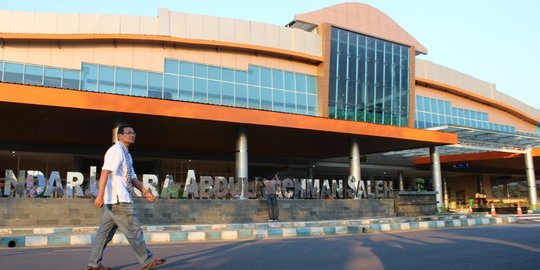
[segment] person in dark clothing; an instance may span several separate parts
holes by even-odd
[[[276,191],[282,186],[277,175],[273,175],[268,177],[263,181],[265,190],[265,194],[267,202],[268,208],[269,222],[278,221],[279,211],[277,202],[277,198]]]

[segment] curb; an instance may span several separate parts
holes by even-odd
[[[516,222],[516,218],[512,216],[490,217],[492,216],[476,217],[461,215],[463,216],[443,216],[408,218],[395,218],[373,219],[326,221],[290,222],[204,225],[161,225],[143,226],[145,240],[150,244],[165,243],[215,241],[238,241],[268,239],[300,237],[314,237],[353,234],[399,232],[435,229],[507,224]],[[8,228],[0,229],[0,248],[27,247],[84,246],[92,245],[95,232],[98,227],[75,227],[69,228],[63,227],[61,228]],[[114,245],[129,243],[123,234],[117,232],[110,243]]]

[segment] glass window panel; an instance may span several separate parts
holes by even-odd
[[[307,97],[305,93],[296,93],[297,111],[297,113],[304,114],[308,113],[307,112]]]
[[[194,64],[194,76],[197,77],[201,78],[206,79],[208,75],[207,76],[207,71],[208,69],[206,65],[200,64]]]
[[[6,82],[15,83],[19,83],[21,84],[23,80],[23,65],[19,64],[11,63],[6,62],[4,68],[4,81]]]
[[[318,94],[317,82],[317,78],[314,76],[307,76],[307,93],[312,94]]]
[[[132,73],[132,90],[131,94],[135,96],[141,96],[146,97],[147,95],[147,72],[143,71],[133,70]]]
[[[236,94],[235,102],[235,106],[240,107],[247,107],[247,86],[243,84],[236,84],[235,87],[235,96]]]
[[[179,63],[180,74],[183,75],[189,76],[193,76],[194,73],[193,72],[194,67],[193,63],[189,62],[181,61]]]
[[[189,101],[193,101],[193,79],[192,77],[180,76],[179,78],[180,100]]]
[[[271,69],[263,67],[261,67],[261,86],[266,87],[272,87],[272,74]]]
[[[33,85],[42,85],[43,83],[43,66],[25,65],[24,70],[24,84]]]
[[[226,68],[222,68],[222,80],[224,81],[233,82],[235,81],[234,77],[235,73],[234,70]]]
[[[114,93],[114,69],[113,67],[103,66],[99,66],[98,85],[98,90],[99,92],[110,93]]]
[[[80,87],[84,90],[93,91],[97,91],[97,80],[98,68],[96,65],[86,64],[83,63],[82,68],[82,87]]]
[[[260,68],[256,66],[250,65],[248,71],[248,84],[258,86],[260,85]]]
[[[437,100],[433,98],[430,98],[431,108],[431,112],[436,113],[438,113],[438,107]]]
[[[272,69],[273,81],[273,88],[276,89],[283,89],[283,80],[284,74],[283,76],[283,71],[274,69],[273,71]]]
[[[445,109],[444,101],[442,100],[438,100],[438,109],[440,114],[446,114]]]
[[[423,97],[421,96],[416,96],[416,110],[422,111],[424,110]]]
[[[167,59],[165,59],[165,73],[175,74],[179,74],[179,62],[175,60]]]
[[[256,86],[249,86],[248,91],[248,107],[251,108],[260,109],[260,88]]]
[[[204,79],[195,78],[194,81],[194,100],[195,102],[199,102],[206,103],[207,101],[207,81],[208,80]]]
[[[223,105],[234,106],[234,84],[232,83],[223,82],[222,85],[222,103]]]
[[[458,108],[458,116],[464,118],[465,114],[464,109]]]
[[[247,84],[247,73],[246,71],[242,71],[239,70],[235,71],[235,81],[236,83]]]
[[[81,75],[80,71],[76,70],[70,70],[64,69],[63,71],[62,88],[73,89],[80,89],[79,87],[80,75]]]
[[[152,72],[148,72],[148,97],[163,98],[163,87],[162,89],[163,83],[163,74],[159,73]]]
[[[131,92],[131,71],[130,69],[120,68],[116,68],[115,90],[116,93],[120,94],[129,95]]]
[[[305,93],[307,88],[306,83],[306,75],[302,74],[300,74],[296,73],[296,91],[299,92]]]
[[[273,92],[273,110],[278,111],[283,111],[285,110],[284,95],[284,91],[276,89],[274,89]]]
[[[208,66],[208,78],[211,79],[217,80],[221,80],[221,69],[220,67],[212,66]]]
[[[44,80],[44,86],[60,88],[61,87],[62,77],[62,70],[58,68],[55,68],[45,67],[44,74],[45,75]]]
[[[288,90],[294,91],[295,89],[295,77],[293,73],[286,71],[284,73],[284,77],[285,89]]]
[[[315,95],[307,95],[308,101],[308,110],[307,114],[312,115],[317,115],[317,96]]]
[[[287,112],[296,113],[296,97],[295,92],[289,91],[285,91],[285,111]]]
[[[270,88],[262,87],[261,90],[261,109],[268,110],[272,110],[272,89]]]
[[[169,74],[164,74],[164,87],[163,98],[166,99],[178,100],[178,84],[179,78],[177,75]]]
[[[208,102],[212,104],[221,104],[221,82],[219,81],[212,80],[208,80]]]

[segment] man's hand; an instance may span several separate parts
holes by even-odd
[[[101,208],[103,206],[104,202],[103,196],[100,196],[96,197],[96,198],[94,202],[94,204],[97,208]]]
[[[147,192],[144,193],[145,198],[150,202],[154,202],[156,198],[155,197],[152,193],[147,191]]]

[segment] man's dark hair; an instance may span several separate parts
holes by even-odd
[[[127,124],[123,124],[118,126],[118,129],[117,133],[120,134],[124,134],[124,130],[127,128],[134,128],[131,125]]]

